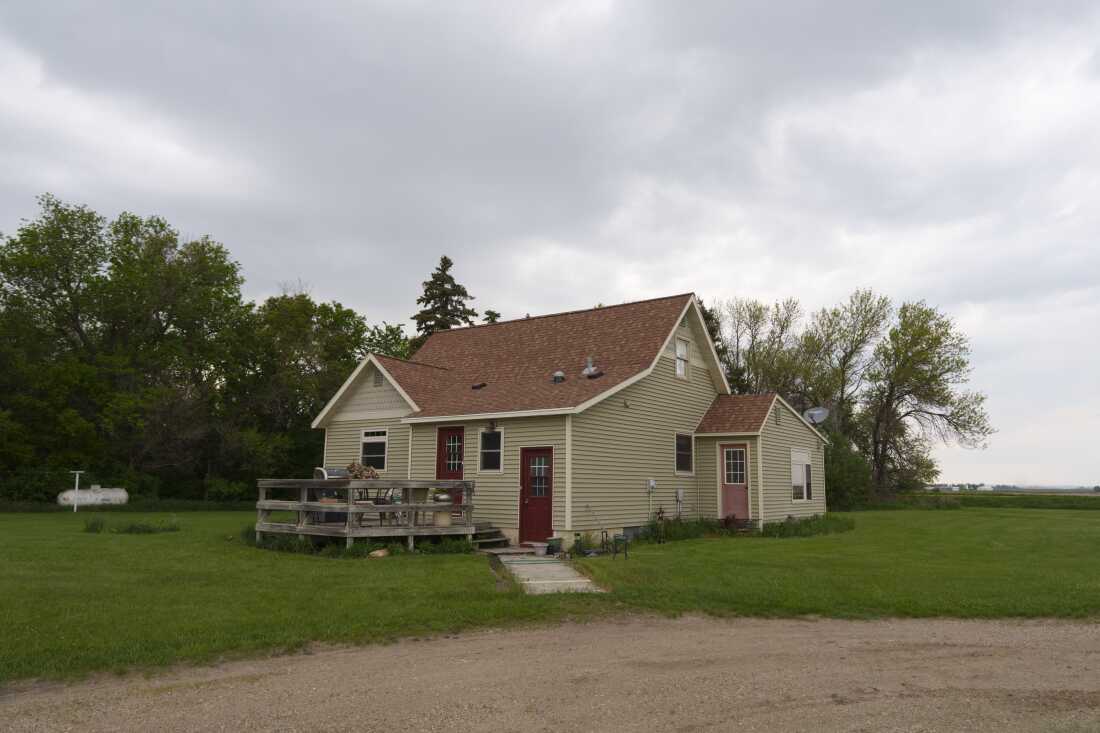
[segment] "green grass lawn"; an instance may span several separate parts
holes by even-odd
[[[812,614],[845,617],[906,616],[1010,617],[1015,616],[1100,617],[1100,511],[965,509],[956,511],[896,511],[855,513],[856,529],[845,534],[795,539],[746,538],[697,540],[632,547],[630,560],[586,559],[579,563],[612,594],[526,597],[514,589],[501,591],[484,558],[476,556],[401,556],[378,560],[343,560],[271,552],[245,546],[237,532],[255,516],[244,512],[180,513],[180,532],[152,535],[84,534],[84,514],[0,514],[0,611],[5,639],[0,648],[0,681],[33,677],[72,678],[103,670],[114,671],[298,648],[311,641],[359,643],[632,610],[770,616]],[[127,514],[126,521],[162,521],[167,515]],[[110,526],[118,517],[102,513]]]
[[[0,649],[0,681],[29,677],[70,678],[101,670],[115,671],[187,661],[210,661],[223,656],[296,649],[311,641],[360,643],[521,622],[553,620],[575,614],[591,615],[607,604],[591,597],[527,597],[517,590],[501,592],[484,556],[395,556],[384,560],[346,560],[272,552],[246,546],[239,538],[240,528],[256,520],[254,512],[191,512],[176,515],[182,531],[157,535],[87,534],[82,525],[91,514],[0,514],[0,617],[5,637]],[[98,513],[110,526],[120,521],[163,521],[167,515]]]
[[[869,617],[893,616],[1010,617],[1100,617],[1100,520],[1093,511],[998,509],[965,509],[954,511],[894,511],[853,513],[857,528],[849,533],[797,539],[708,539],[636,547],[629,562],[599,558],[579,563],[596,581],[613,590],[616,597],[629,606],[667,612],[698,611],[718,615]]]

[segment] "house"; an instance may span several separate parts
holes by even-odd
[[[325,432],[323,465],[344,466],[355,460],[374,467],[381,476],[405,479],[464,479],[476,482],[475,517],[500,529],[514,542],[562,537],[568,544],[578,533],[634,531],[661,510],[666,517],[707,518],[735,517],[758,524],[825,512],[824,437],[778,395],[732,395],[706,330],[698,300],[690,294],[455,329],[433,333],[410,361],[372,354],[361,362],[312,423]]]

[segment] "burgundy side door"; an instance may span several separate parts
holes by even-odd
[[[721,444],[720,449],[720,459],[719,466],[722,500],[721,517],[733,516],[742,520],[749,519],[747,446],[743,444]]]
[[[521,453],[521,476],[519,526],[520,542],[543,542],[552,535],[552,499],[553,483],[552,448],[522,448]]]
[[[437,455],[436,478],[440,480],[463,480],[464,448],[464,427],[453,427],[439,428],[437,432]],[[451,492],[453,503],[458,504],[462,503],[464,493],[460,490],[455,490]]]

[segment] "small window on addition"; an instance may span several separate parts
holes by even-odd
[[[480,453],[479,471],[500,471],[502,467],[502,434],[500,430],[487,430],[480,433]]]
[[[689,355],[689,342],[683,339],[677,339],[675,345],[676,373],[678,377],[687,377],[687,371]]]
[[[791,450],[791,469],[792,501],[807,501],[812,499],[812,468],[808,453],[801,450]]]
[[[693,461],[692,438],[691,434],[677,434],[675,437],[675,469],[677,473],[682,473],[689,474],[693,472]]]
[[[365,430],[362,435],[361,464],[365,466],[369,466],[379,471],[384,471],[386,467],[387,451],[387,430]]]

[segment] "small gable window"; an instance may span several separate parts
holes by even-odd
[[[693,453],[692,436],[689,434],[677,434],[675,437],[675,469],[677,473],[693,473]]]
[[[373,387],[383,387],[383,375],[379,370],[375,369],[373,375]]]
[[[689,342],[684,339],[676,339],[675,346],[676,376],[686,378],[688,374]]]
[[[488,430],[480,432],[479,471],[500,471],[502,467],[502,433],[498,430]]]
[[[379,471],[385,471],[387,455],[387,430],[367,430],[362,433],[361,465],[375,468]]]

